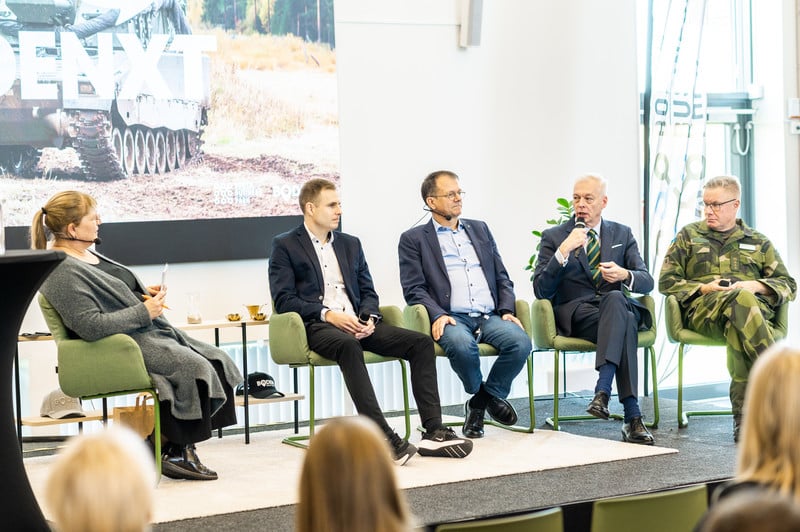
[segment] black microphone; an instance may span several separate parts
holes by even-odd
[[[94,238],[96,239],[90,240],[81,239],[74,237],[68,237],[65,239],[69,240],[78,241],[88,243],[92,243],[98,245],[99,245],[103,242],[102,241],[100,237]]]
[[[575,228],[580,228],[585,229],[586,227],[585,220],[581,217],[576,217],[575,222]],[[575,251],[575,257],[578,257],[579,254],[582,249],[582,247],[578,247]]]
[[[434,210],[426,206],[427,207],[423,207],[423,210],[442,216],[445,220],[450,221],[454,218],[450,215],[445,214],[439,211]]]

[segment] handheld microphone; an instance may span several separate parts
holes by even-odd
[[[422,208],[424,209],[422,210],[436,214],[443,217],[446,221],[451,221],[453,217],[450,215],[448,215],[432,209],[426,206]]]
[[[585,220],[581,217],[576,217],[575,224],[575,228],[579,228],[584,229],[586,228]],[[577,247],[574,254],[576,258],[577,257],[582,249],[584,248],[581,247]]]

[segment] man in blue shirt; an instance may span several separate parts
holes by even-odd
[[[513,380],[523,367],[531,350],[531,340],[514,314],[516,300],[511,281],[487,225],[483,221],[460,219],[464,191],[460,189],[458,176],[451,171],[436,171],[427,176],[421,185],[421,196],[433,218],[426,224],[415,227],[402,234],[399,243],[400,276],[405,299],[408,305],[421,304],[426,307],[431,323],[431,335],[445,351],[452,367],[463,383],[465,391],[473,396],[465,404],[464,435],[471,438],[483,437],[484,412],[500,424],[513,425],[517,420],[517,414],[511,404],[506,400]],[[490,344],[498,350],[499,355],[485,380],[481,372],[478,347],[478,342]]]

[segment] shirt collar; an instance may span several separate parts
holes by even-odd
[[[319,241],[316,235],[313,233],[311,231],[305,223],[303,225],[312,242],[316,242]],[[328,234],[328,238],[327,242],[321,242],[322,244],[331,243],[333,242],[335,233],[334,231],[330,231]]]
[[[442,225],[432,218],[431,220],[437,233],[441,231],[454,231],[450,227]],[[459,217],[457,224],[456,231],[462,230],[464,227],[462,222]]]

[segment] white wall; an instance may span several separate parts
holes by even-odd
[[[419,184],[430,171],[444,168],[457,172],[466,191],[464,216],[487,220],[517,288],[518,297],[533,298],[528,273],[523,270],[536,244],[530,232],[555,215],[555,198],[571,195],[573,178],[588,172],[600,172],[608,178],[610,199],[606,215],[639,229],[641,212],[639,177],[638,100],[634,1],[596,2],[589,0],[562,2],[515,0],[483,2],[481,46],[465,49],[458,47],[459,1],[402,0],[378,2],[368,0],[336,0],[336,20],[344,221],[344,230],[361,236],[375,281],[384,302],[402,304],[396,248],[399,235],[423,215]]]

